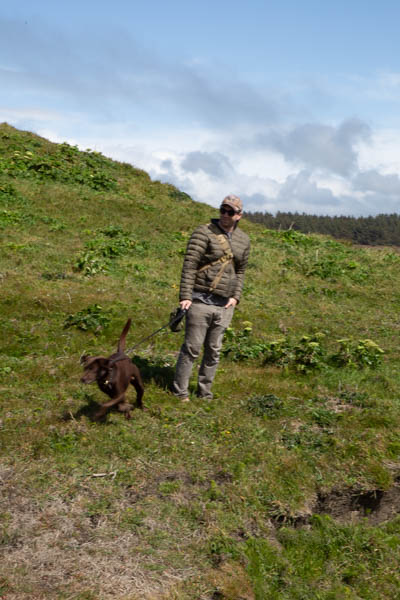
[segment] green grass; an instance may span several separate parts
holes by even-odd
[[[242,301],[236,311],[214,386],[216,401],[181,404],[168,391],[183,334],[163,331],[136,350],[135,360],[146,379],[145,413],[135,412],[131,423],[115,412],[102,424],[91,422],[90,415],[103,398],[98,388],[80,384],[82,353],[108,354],[114,351],[124,323],[132,317],[128,348],[167,322],[176,301],[185,245],[194,227],[209,220],[216,211],[194,201],[171,185],[151,180],[144,172],[96,153],[56,144],[4,124],[0,126],[0,400],[1,482],[0,526],[3,558],[0,570],[0,596],[22,599],[90,600],[103,598],[168,600],[257,599],[400,598],[398,490],[400,470],[400,414],[398,361],[400,256],[389,248],[363,249],[315,235],[270,231],[245,221],[240,224],[252,239],[252,252]],[[369,492],[382,495],[381,505],[364,511],[344,501]],[[329,515],[319,514],[319,498],[330,494],[337,500]]]

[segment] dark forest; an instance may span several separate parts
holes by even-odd
[[[336,238],[350,240],[356,244],[366,245],[400,246],[400,214],[381,214],[374,216],[363,217],[341,216],[321,216],[302,213],[279,212],[274,215],[267,212],[253,212],[245,214],[246,218],[254,222],[263,224],[266,228],[279,230],[292,229],[305,233],[317,233],[330,235]]]

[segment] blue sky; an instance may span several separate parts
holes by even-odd
[[[365,215],[400,211],[400,45],[399,41],[400,3],[396,1],[303,1],[221,0],[150,2],[131,0],[65,2],[16,0],[0,7],[0,121],[35,132],[56,142],[67,141],[84,149],[88,147],[147,170],[154,179],[171,182],[197,200],[216,206],[227,193],[240,194],[249,210]]]

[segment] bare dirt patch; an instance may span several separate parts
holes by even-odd
[[[352,524],[362,521],[366,521],[373,526],[395,518],[400,514],[400,477],[389,490],[362,490],[353,488],[341,489],[335,489],[325,493],[318,493],[307,511],[294,515],[279,514],[271,520],[277,528],[284,525],[299,528],[309,525],[312,516],[316,514],[325,514],[330,516],[339,523],[346,524]]]
[[[358,491],[353,489],[345,490],[334,490],[326,494],[319,494],[317,503],[314,509],[314,514],[327,514],[339,522],[344,523],[351,523],[366,519],[372,526],[394,518],[400,514],[400,484],[398,482],[387,491],[381,490]]]

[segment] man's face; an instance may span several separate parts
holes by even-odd
[[[229,229],[235,226],[236,222],[238,222],[243,214],[237,213],[231,206],[223,204],[220,208],[220,222],[225,229]]]

